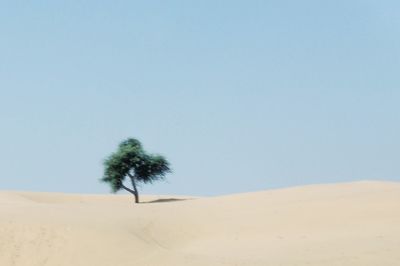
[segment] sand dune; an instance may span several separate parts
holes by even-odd
[[[186,197],[157,197],[145,196],[141,198],[148,204],[133,204],[130,195],[74,195],[51,193],[13,192],[0,192],[0,265],[35,266],[71,266],[180,265],[273,265],[342,265],[362,266],[375,265],[400,265],[400,184],[388,182],[358,182],[332,185],[317,185],[217,197],[180,200]]]

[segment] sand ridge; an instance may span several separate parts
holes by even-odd
[[[400,184],[395,182],[379,182],[370,181],[325,185],[315,185],[215,197],[198,198],[166,196],[142,196],[144,203],[135,205],[129,195],[78,195],[55,193],[16,192],[10,191],[0,192],[0,265],[8,266],[77,265],[96,265],[100,266],[117,265],[263,265],[363,265],[400,265]]]

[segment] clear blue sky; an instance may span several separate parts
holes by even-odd
[[[400,180],[400,5],[398,1],[340,1],[95,1],[1,1],[0,6],[0,119],[1,123],[0,152],[0,190],[20,190],[107,193],[109,188],[97,180],[102,177],[102,161],[126,136],[141,139],[147,151],[164,154],[172,163],[174,173],[168,176],[168,182],[142,187],[143,193],[210,195],[250,191],[305,184],[349,181],[365,179]]]

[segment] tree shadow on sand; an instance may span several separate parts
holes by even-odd
[[[152,203],[160,203],[173,202],[180,201],[191,200],[191,198],[163,198],[165,199],[160,199],[154,200],[143,202],[141,202],[145,204]]]

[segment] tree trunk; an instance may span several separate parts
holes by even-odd
[[[132,185],[134,193],[133,193],[135,197],[135,203],[139,203],[139,196],[137,188],[135,181],[134,175],[133,177],[130,173],[129,176],[131,180]]]
[[[137,188],[135,182],[134,178],[131,178],[132,184],[132,185],[134,189],[135,203],[139,203],[139,196]]]

